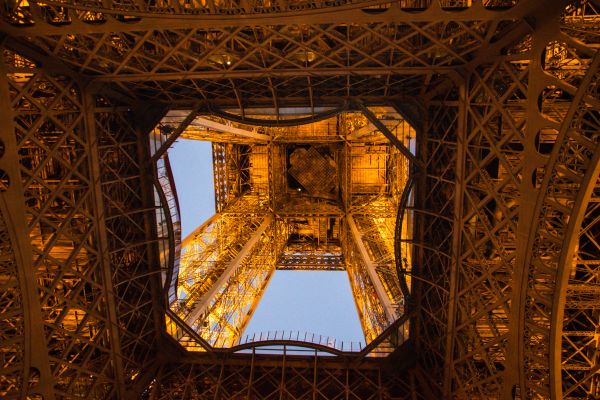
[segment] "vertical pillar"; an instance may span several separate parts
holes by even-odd
[[[375,263],[371,260],[359,230],[352,216],[349,213],[346,218],[352,237],[356,244],[372,284],[375,289],[377,296],[384,309],[387,321],[391,323],[396,319],[396,313],[394,309],[394,306],[385,291],[377,273]]]
[[[219,291],[235,273],[246,256],[247,256],[271,223],[273,219],[271,215],[267,215],[260,226],[253,234],[251,238],[247,241],[243,247],[233,259],[229,261],[224,271],[218,279],[204,295],[198,303],[194,307],[185,320],[187,324],[191,325],[204,313],[208,310],[210,304],[214,297]]]
[[[6,190],[0,192],[0,210],[6,221],[18,270],[18,277],[22,300],[25,337],[24,342],[24,360],[22,380],[22,399],[31,394],[41,394],[45,400],[54,400],[54,379],[51,372],[43,320],[35,272],[33,268],[33,252],[29,235],[26,215],[24,191],[21,182],[20,159],[14,129],[12,103],[10,97],[7,75],[8,71],[0,48],[0,122],[1,136],[4,143],[4,155],[0,160],[0,167],[8,176],[9,181]],[[39,373],[38,383],[29,388],[32,375],[36,369]]]
[[[119,328],[113,287],[111,265],[105,221],[105,212],[102,197],[100,166],[98,150],[99,140],[96,130],[94,114],[94,97],[91,87],[83,88],[83,100],[86,134],[88,146],[86,150],[89,156],[90,183],[92,187],[92,198],[91,205],[95,223],[99,262],[102,270],[103,289],[106,300],[108,319],[108,332],[110,340],[111,355],[116,378],[117,392],[120,398],[124,398],[124,375],[119,334]]]
[[[444,380],[443,385],[444,396],[450,399],[453,373],[453,365],[454,329],[456,321],[457,285],[457,277],[460,266],[462,255],[463,208],[464,200],[463,196],[465,184],[465,170],[467,130],[467,103],[468,99],[467,88],[467,83],[463,82],[459,87],[459,103],[457,127],[457,140],[455,174],[456,178],[455,185],[453,219],[452,256],[452,260],[450,266],[450,271],[448,315],[448,324],[446,336],[444,370]]]
[[[526,323],[527,319],[526,310],[531,263],[539,215],[536,205],[545,193],[538,188],[531,178],[538,168],[548,168],[548,159],[536,151],[535,136],[547,124],[540,108],[539,99],[547,83],[543,69],[543,55],[548,43],[557,37],[560,16],[564,9],[566,1],[548,2],[548,7],[539,8],[535,14],[536,28],[533,33],[527,79],[525,83],[527,97],[524,109],[527,116],[527,123],[522,131],[524,148],[521,153],[522,158],[519,173],[523,178],[518,185],[519,200],[518,219],[516,231],[516,240],[518,244],[514,253],[513,273],[511,278],[512,292],[510,302],[510,315],[508,319],[509,331],[506,352],[502,398],[511,400],[516,395],[526,397],[531,378],[525,375],[530,367],[526,363]],[[541,356],[536,353],[534,357]]]

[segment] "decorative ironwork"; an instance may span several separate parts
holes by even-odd
[[[594,1],[481,0],[321,1],[15,1],[4,1],[0,9],[0,250],[2,365],[0,396],[10,398],[188,398],[251,396],[394,398],[598,398],[597,311],[598,129],[598,4]],[[383,330],[385,312],[368,300],[377,298],[349,238],[344,215],[351,212],[374,261],[399,253],[394,262],[410,286],[399,291],[410,296],[410,340],[383,361],[351,356],[348,363],[316,354],[297,362],[291,354],[280,355],[234,354],[213,348],[166,306],[164,282],[173,282],[177,236],[174,225],[173,192],[153,193],[166,174],[153,175],[155,164],[179,133],[214,140],[218,213],[235,221],[252,209],[274,215],[272,225],[287,224],[303,215],[311,230],[332,217],[339,231],[330,253],[311,252],[304,264],[346,263],[371,338]],[[342,178],[337,198],[308,201],[277,190],[285,186],[286,145],[320,142],[334,149]],[[390,174],[379,162],[408,171],[404,158],[375,130],[402,130],[385,118],[391,105],[415,128],[406,144],[422,167],[414,170],[412,195],[401,196],[407,177],[386,184],[386,199],[370,191],[368,182],[348,178],[362,168]],[[381,247],[372,223],[378,218],[396,218],[399,204],[404,204],[401,249]],[[285,137],[286,130],[302,121],[352,127],[355,136],[317,135],[299,130]],[[148,147],[148,135],[169,109],[187,114],[158,133],[157,147]],[[361,147],[381,150],[370,162],[351,159]],[[395,346],[391,329],[373,341],[383,349]],[[203,349],[194,361],[176,359],[183,348]],[[359,115],[361,103],[374,113],[382,125]],[[297,263],[297,254],[290,251],[278,260]],[[400,292],[391,286],[383,289],[391,300]],[[227,117],[237,129],[224,134]],[[315,243],[303,239],[293,245],[307,248]],[[264,165],[254,176],[250,165]]]

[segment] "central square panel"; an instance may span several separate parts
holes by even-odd
[[[287,186],[292,192],[296,191],[301,194],[334,200],[339,200],[339,186],[338,163],[340,150],[339,146],[331,145],[286,145],[287,171]]]

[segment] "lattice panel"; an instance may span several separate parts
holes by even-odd
[[[423,19],[416,19],[394,7],[389,11],[402,16],[364,12],[358,8],[348,11],[348,17],[335,22],[328,20],[313,24],[260,20],[251,26],[240,25],[241,19],[202,28],[179,28],[169,25],[162,27],[164,18],[150,23],[154,30],[135,26],[140,17],[111,16],[109,25],[118,24],[111,30],[95,29],[105,24],[88,24],[82,32],[80,23],[71,24],[71,18],[84,11],[55,10],[51,14],[66,23],[52,35],[31,35],[27,38],[43,52],[60,58],[78,71],[97,76],[97,80],[109,84],[119,82],[116,88],[136,97],[173,102],[192,104],[201,96],[216,104],[243,107],[245,101],[277,107],[287,104],[330,102],[339,103],[352,95],[366,98],[390,97],[403,98],[410,95],[424,95],[444,80],[454,67],[463,66],[481,57],[479,49],[490,42],[497,41],[513,30],[522,31],[519,20],[507,11],[514,2],[486,2],[496,13],[487,10],[479,4],[471,8],[471,2],[443,1],[441,5],[436,2],[418,3],[416,9],[427,10]],[[455,10],[464,15],[449,23],[439,18],[434,9],[441,6]],[[5,16],[15,24],[32,17],[30,7],[23,6],[18,13]],[[140,11],[153,19],[160,15],[161,10]],[[88,17],[103,20],[102,13],[83,13]],[[407,2],[403,7],[413,10],[414,3]],[[132,24],[121,26],[118,22],[124,19]],[[38,17],[42,20],[49,16],[42,11]],[[54,9],[47,2],[42,10]],[[181,21],[180,26],[189,26],[189,21]],[[261,70],[269,70],[267,77]]]
[[[528,71],[522,64],[501,63],[482,68],[469,91],[467,99],[467,125],[463,152],[464,156],[463,174],[460,178],[463,192],[462,214],[460,218],[461,240],[458,257],[456,322],[457,326],[454,336],[456,356],[454,363],[454,390],[461,395],[484,397],[500,391],[503,386],[502,372],[506,358],[511,296],[513,292],[513,266],[515,259],[520,177],[523,168],[524,128],[526,113],[525,102]],[[476,376],[472,371],[480,371]]]
[[[196,0],[178,0],[142,1],[120,0],[109,3],[93,0],[83,3],[72,0],[68,1],[47,1],[39,5],[32,1],[16,0],[7,10],[6,18],[14,25],[36,23],[35,13],[45,22],[64,25],[79,21],[90,24],[106,23],[116,13],[120,22],[139,22],[137,15],[222,15],[272,14],[310,11],[314,10],[325,11],[332,8],[351,10],[359,7],[376,12],[389,10],[390,6],[388,2],[379,0],[340,0],[334,1],[312,0],[301,0],[288,3],[281,3],[264,0],[241,1],[237,0],[218,0],[211,2]],[[459,11],[473,7],[473,0],[403,0],[398,2],[399,10],[410,12],[426,10],[434,5],[442,7],[446,10]],[[489,9],[505,9],[517,4],[519,0],[485,0],[480,4]],[[95,12],[86,11],[91,7],[95,8]]]
[[[428,111],[430,124],[426,129],[425,137],[419,142],[426,162],[426,173],[417,178],[421,188],[427,188],[426,192],[422,189],[416,193],[415,224],[421,227],[416,231],[415,255],[412,273],[415,275],[413,291],[417,293],[416,306],[420,314],[416,319],[417,325],[412,334],[417,338],[417,346],[423,366],[431,375],[439,378],[431,382],[432,388],[441,392],[444,360],[445,356],[448,314],[448,296],[451,265],[454,199],[455,193],[456,138],[458,111],[456,107],[451,105],[457,96],[456,91],[450,91],[442,96],[440,103],[430,106]]]
[[[403,295],[401,291],[396,269],[394,247],[394,236],[395,218],[381,218],[365,216],[354,216],[355,220],[359,229],[362,239],[368,251],[370,260],[374,263],[377,275],[383,286],[386,294],[391,302],[396,306],[402,307],[404,303]],[[403,315],[403,309],[399,314]]]
[[[530,282],[527,294],[525,337],[526,359],[530,376],[527,387],[530,396],[544,397],[550,393],[549,364],[544,356],[552,351],[549,345],[552,326],[554,322],[552,315],[552,300],[557,288],[557,271],[562,252],[569,249],[564,249],[562,242],[566,238],[569,223],[575,216],[581,206],[576,200],[579,192],[586,189],[583,185],[587,173],[594,173],[590,170],[592,157],[598,150],[598,131],[600,127],[597,116],[598,107],[585,101],[588,97],[597,99],[598,93],[600,56],[596,55],[590,71],[586,75],[561,128],[555,149],[542,188],[546,195],[541,206],[539,227],[536,232],[529,277]]]
[[[566,288],[562,329],[561,374],[560,378],[562,382],[562,396],[566,399],[586,399],[600,396],[600,377],[597,372],[600,361],[600,356],[597,333],[600,329],[600,270],[600,180],[597,180],[589,202],[586,208],[581,227],[578,233],[578,241],[576,257],[567,267],[568,275],[568,283]],[[600,123],[596,127],[600,130]]]
[[[459,123],[456,133],[459,137],[447,139],[446,144],[458,143],[459,162],[455,162],[457,175],[449,175],[449,182],[455,181],[462,199],[453,203],[446,202],[446,210],[454,209],[456,225],[451,254],[456,258],[448,280],[435,293],[433,282],[424,283],[423,299],[428,302],[438,298],[442,309],[447,306],[449,333],[435,332],[439,343],[445,339],[446,375],[445,390],[459,397],[492,398],[507,395],[544,398],[550,396],[549,380],[550,358],[549,341],[551,304],[556,280],[547,268],[553,250],[559,254],[563,242],[555,235],[565,230],[569,217],[556,214],[560,204],[561,215],[573,206],[565,197],[578,192],[572,181],[580,182],[584,174],[576,165],[587,161],[576,159],[587,152],[580,148],[590,145],[581,139],[575,151],[566,146],[563,151],[569,155],[558,170],[551,169],[551,153],[559,136],[559,121],[564,120],[577,88],[582,82],[593,51],[574,44],[566,35],[554,32],[561,40],[545,42],[536,36],[525,36],[510,49],[511,61],[479,66],[464,89],[464,98],[457,96]],[[521,264],[530,262],[527,243],[517,243],[516,237],[531,237],[539,226],[530,222],[538,192],[549,179],[560,180],[545,201],[554,198],[552,216],[542,218],[553,227],[549,230],[542,225],[534,245],[532,262],[528,276],[523,276]],[[541,59],[531,59],[522,48],[546,48]],[[519,327],[521,307],[526,310],[527,320],[524,332]],[[437,293],[446,286],[455,302],[449,302]],[[520,287],[532,294],[524,303],[519,299]],[[593,105],[597,96],[591,93],[581,96]],[[428,335],[422,343],[430,349],[435,339]],[[588,131],[594,132],[593,118],[587,117]],[[518,351],[523,340],[525,360],[521,361]],[[531,65],[541,65],[547,74],[542,74]],[[574,18],[584,18],[581,13],[573,12]],[[445,102],[434,100],[433,104],[443,106]],[[536,152],[530,151],[532,142]],[[544,250],[536,248],[543,243]]]
[[[246,191],[250,189],[249,176],[249,171],[248,146],[231,144],[232,143],[213,143],[212,148],[216,211],[221,212],[235,199],[240,196]]]
[[[236,271],[226,283],[224,287],[217,292],[207,312],[206,320],[197,325],[192,325],[209,344],[215,347],[230,347],[238,344],[253,313],[261,299],[275,269],[277,260],[285,245],[289,232],[289,226],[282,221],[272,221],[269,226],[249,253],[241,262]]]
[[[267,357],[248,354],[233,356],[225,359],[204,357],[195,364],[179,363],[165,365],[146,393],[146,398],[155,399],[237,399],[241,398],[254,399],[284,398],[289,399],[333,399],[344,398],[360,400],[377,399],[420,399],[425,397],[419,393],[415,377],[409,372],[392,372],[384,370],[380,363],[358,361],[352,365],[337,361],[304,356],[285,355]]]
[[[20,397],[32,385],[24,383],[25,373],[25,330],[23,302],[17,266],[8,228],[8,221],[0,214],[0,271],[0,338],[2,359],[0,379],[0,396],[5,398]]]
[[[139,162],[146,142],[141,140],[134,125],[135,121],[134,114],[127,109],[119,111],[118,104],[104,97],[98,97],[95,104],[98,108],[94,113],[95,128],[98,141],[100,180],[106,227],[107,245],[110,251],[111,279],[115,301],[124,379],[127,384],[136,384],[135,380],[155,360],[157,319],[154,311],[158,305],[158,290],[160,286],[158,265],[151,262],[155,250],[151,246],[149,225],[154,219],[154,210],[148,206],[152,200],[147,195],[151,189],[151,182],[146,181],[143,175],[145,167]],[[107,108],[112,111],[103,111],[102,108]]]
[[[369,343],[385,330],[389,324],[384,307],[375,289],[373,282],[369,276],[366,265],[362,258],[356,242],[350,235],[349,228],[342,229],[342,236],[343,252],[347,263],[346,267],[353,295],[361,323],[366,342]]]
[[[177,312],[180,317],[185,318],[189,315],[194,306],[218,279],[231,261],[241,250],[243,246],[252,236],[257,229],[264,217],[260,215],[236,214],[222,213],[215,216],[187,238],[182,245],[182,253],[177,288],[177,301],[171,305],[172,309]]]
[[[19,72],[8,74],[11,105],[15,112],[15,132],[20,159],[22,185],[26,202],[27,227],[33,252],[33,265],[40,300],[46,342],[56,393],[65,396],[86,396],[99,397],[110,396],[116,388],[117,378],[113,373],[115,343],[111,340],[106,289],[99,254],[97,222],[92,206],[91,160],[89,154],[90,146],[85,126],[81,92],[73,80],[64,76],[50,75],[20,62],[17,54],[5,52],[5,57]]]

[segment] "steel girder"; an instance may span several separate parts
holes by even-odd
[[[146,385],[143,365],[156,359],[155,344],[159,334],[155,327],[160,314],[159,282],[152,279],[152,209],[146,202],[149,198],[143,184],[141,160],[145,158],[130,112],[102,111],[101,106],[113,106],[109,101],[83,89],[71,78],[46,72],[18,54],[4,50],[1,82],[4,121],[2,139],[5,150],[3,184],[3,217],[8,223],[10,241],[2,243],[10,248],[19,270],[18,290],[13,277],[9,282],[18,304],[27,304],[22,317],[13,316],[18,321],[24,317],[25,333],[22,339],[25,356],[20,366],[21,382],[3,379],[2,396],[42,396],[49,399],[63,397],[125,397],[128,390],[137,384]],[[19,342],[6,342],[8,355]]]
[[[568,238],[569,248],[562,254],[557,275],[557,283],[561,289],[554,299],[551,344],[552,364],[551,388],[556,396],[570,399],[596,397],[600,395],[600,377],[598,376],[599,352],[597,333],[599,328],[598,303],[598,269],[600,265],[600,252],[598,227],[599,179],[594,186],[589,184],[586,191],[581,191],[577,203],[588,205],[576,208],[577,215],[569,225]],[[588,177],[593,179],[599,175],[598,162],[589,169]]]
[[[135,96],[190,104],[198,92],[215,103],[228,106],[339,103],[349,95],[380,103],[403,94],[423,96],[427,112],[418,153],[426,164],[426,173],[416,177],[414,291],[420,316],[413,330],[420,361],[442,394],[458,397],[572,397],[594,396],[598,365],[584,333],[594,331],[593,303],[581,303],[581,296],[594,288],[592,280],[580,288],[581,270],[595,264],[576,248],[593,245],[585,234],[595,220],[594,195],[579,195],[592,193],[598,102],[596,70],[590,66],[598,42],[597,15],[588,1],[567,8],[560,22],[534,10],[541,3],[523,0],[512,11],[483,13],[480,6],[450,14],[465,32],[485,25],[479,47],[460,58],[444,58],[449,71],[441,70],[434,54],[454,49],[455,36],[444,36],[441,21],[448,21],[450,13],[435,5],[417,16],[396,10],[370,15],[358,10],[343,11],[368,17],[356,21],[357,31],[342,39],[334,27],[335,19],[311,21],[313,43],[289,39],[290,54],[327,53],[316,44],[322,39],[335,43],[332,60],[319,61],[320,68],[286,60],[259,38],[288,39],[288,26],[255,29],[251,38],[239,36],[254,59],[252,69],[237,64],[237,77],[221,64],[208,65],[211,80],[193,80],[174,75],[172,80],[127,81],[109,86],[120,102],[88,93],[78,83],[105,72],[143,74],[169,61],[150,54],[144,46],[168,49],[161,55],[171,57],[182,50],[173,42],[209,31],[179,24],[181,20],[143,16],[126,22],[121,11],[97,26],[75,18],[66,25],[48,25],[35,11],[33,26],[1,26],[4,44],[36,60],[38,67],[21,58],[9,61],[1,76],[2,110],[4,153],[0,164],[6,175],[1,175],[4,222],[2,269],[10,301],[2,311],[15,345],[1,384],[14,395],[40,393],[47,397],[94,393],[114,397],[138,383],[140,367],[154,359],[155,311],[161,307],[152,303],[152,254],[151,201],[145,198],[140,171],[149,167],[136,158],[138,145],[131,108]],[[418,30],[427,73],[420,73],[413,57],[384,66],[377,56],[407,49],[403,43],[379,47],[363,60],[344,55],[372,50],[352,40],[371,34],[386,43],[385,24]],[[236,38],[226,36],[247,25],[239,18],[207,18],[222,37],[221,49]],[[40,140],[51,134],[80,151],[64,157],[60,146],[50,147]],[[306,24],[306,16],[277,14],[265,18],[295,27]],[[47,246],[31,238],[27,224],[43,221]],[[107,321],[92,341],[86,323],[79,319],[79,306],[88,320]],[[120,54],[110,38],[113,32],[120,42],[141,38],[143,43]],[[48,98],[68,99],[59,111],[73,115],[84,114],[83,120],[63,120]],[[63,237],[79,245],[67,259],[57,251]],[[47,330],[26,328],[28,321],[41,321],[48,316]],[[124,376],[116,377],[103,366],[116,366],[120,358]],[[57,220],[52,202],[60,202],[65,217]],[[98,164],[82,155],[98,147]],[[283,70],[268,70],[260,55]],[[78,254],[93,254],[82,268]],[[92,124],[103,141],[94,146]],[[164,40],[153,37],[161,28],[169,34]],[[19,135],[36,139],[30,144],[14,139]],[[182,74],[190,70],[180,66],[168,73]],[[61,187],[56,176],[70,178]],[[44,163],[31,164],[34,153]],[[19,339],[25,343],[24,352],[18,351]],[[34,72],[35,78],[14,74]],[[81,356],[69,356],[79,347]],[[55,265],[42,271],[41,264]]]
[[[306,354],[285,354],[277,356],[267,356],[254,353],[243,356],[237,355],[224,356],[220,355],[191,357],[185,361],[165,364],[157,375],[156,381],[149,387],[144,397],[148,399],[231,399],[246,398],[251,399],[276,398],[299,399],[322,399],[343,398],[368,399],[422,399],[427,398],[422,388],[423,373],[417,369],[405,374],[399,374],[378,360],[364,360],[359,362],[341,361],[331,357],[321,357],[315,352]]]
[[[391,15],[400,12],[394,5],[385,14],[352,10],[354,17],[344,18],[341,12],[320,15],[328,20],[320,22],[307,14],[293,22],[273,21],[265,17],[242,25],[211,17],[219,25],[212,27],[206,25],[185,27],[181,22],[170,28],[162,28],[160,23],[132,31],[113,26],[106,32],[92,32],[105,23],[93,23],[83,32],[71,31],[72,24],[63,24],[57,34],[39,33],[8,41],[25,42],[45,53],[61,59],[72,68],[84,73],[129,95],[164,102],[190,104],[200,98],[207,99],[216,104],[245,107],[247,103],[268,105],[277,108],[287,104],[299,104],[308,99],[311,105],[336,104],[351,96],[361,96],[372,101],[379,99],[404,99],[410,95],[425,95],[449,76],[454,76],[456,67],[468,65],[495,54],[482,51],[516,39],[532,29],[518,17],[530,11],[534,2],[523,1],[513,8],[513,0],[504,2],[485,2],[488,7],[501,7],[492,12],[478,2],[447,2],[442,4],[461,6],[452,13],[451,24],[438,2],[406,1],[403,6],[409,8],[425,7],[422,13],[413,14],[404,12],[404,19]],[[16,26],[4,24],[2,29],[15,39],[32,26],[44,25],[44,12],[32,12],[32,24],[13,20]],[[115,7],[127,9],[129,3],[112,3]],[[67,4],[61,3],[65,14],[69,14]],[[164,15],[160,12],[154,11],[154,18]],[[10,11],[3,16],[11,21]],[[351,8],[362,6],[357,1]],[[195,17],[194,24],[202,22]],[[45,3],[44,9],[53,7]]]
[[[464,82],[431,105],[428,136],[422,148],[428,167],[416,212],[420,219],[421,250],[418,254],[420,315],[427,323],[419,323],[417,335],[426,354],[424,362],[428,367],[445,366],[444,379],[436,382],[445,396],[490,398],[495,397],[549,398],[561,396],[561,356],[565,361],[562,376],[570,379],[566,387],[577,393],[594,390],[594,367],[584,367],[585,373],[570,375],[568,360],[575,356],[567,339],[560,344],[560,305],[552,305],[566,292],[567,283],[557,286],[558,262],[571,263],[574,246],[565,241],[568,232],[577,232],[578,226],[572,219],[585,212],[585,202],[576,202],[576,197],[591,193],[595,179],[594,155],[598,130],[595,115],[598,106],[596,82],[597,60],[593,46],[598,41],[593,28],[578,30],[578,41],[567,35],[574,27],[573,14],[584,18],[585,11],[568,8],[562,13],[539,15],[540,27],[507,52],[512,55],[510,61],[483,64],[465,73]],[[519,56],[520,48],[532,49]],[[551,332],[557,334],[551,347]]]

